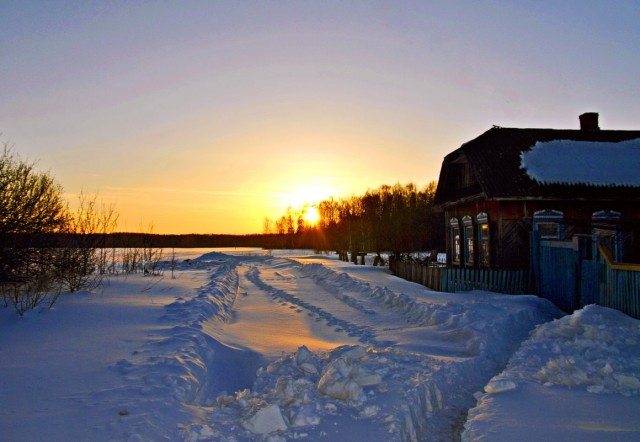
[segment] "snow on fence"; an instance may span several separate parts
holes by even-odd
[[[467,291],[477,289],[509,294],[521,294],[527,292],[528,282],[528,275],[526,271],[520,270],[476,269],[434,267],[419,263],[401,261],[395,262],[393,271],[395,275],[404,279],[421,284],[433,290],[446,292]]]

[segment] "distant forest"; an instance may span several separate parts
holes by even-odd
[[[406,184],[384,185],[374,190],[367,191],[364,195],[338,199],[330,198],[317,204],[319,219],[315,226],[309,226],[305,221],[304,213],[307,207],[297,211],[290,208],[277,220],[265,219],[263,238],[270,240],[269,247],[286,248],[312,248],[318,250],[349,251],[375,253],[390,252],[397,256],[412,252],[444,248],[442,215],[437,213],[434,204],[436,185],[434,181],[420,189],[413,183]]]
[[[85,244],[99,244],[103,248],[144,247],[167,248],[224,247],[260,247],[268,249],[312,249],[320,251],[352,251],[374,253],[390,252],[398,256],[408,253],[442,248],[442,220],[434,210],[433,201],[435,193],[436,183],[432,182],[420,189],[414,184],[383,186],[367,191],[364,195],[338,199],[331,198],[316,204],[320,219],[312,226],[304,219],[306,208],[295,210],[289,208],[278,220],[264,219],[263,233],[243,235],[213,234],[164,234],[119,232],[86,234],[80,237],[76,234],[55,233],[37,234],[18,233],[2,235],[4,244],[19,244],[34,247],[64,247],[77,242],[80,248]]]

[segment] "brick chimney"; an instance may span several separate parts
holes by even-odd
[[[587,131],[596,131],[600,130],[598,120],[599,114],[595,112],[587,112],[579,116],[580,124],[580,130]]]

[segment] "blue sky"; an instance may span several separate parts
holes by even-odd
[[[99,193],[105,201],[116,203],[122,230],[134,230],[152,223],[160,233],[245,233],[261,231],[263,217],[279,217],[289,204],[360,193],[383,184],[414,182],[421,186],[436,178],[444,155],[493,126],[577,128],[580,112],[599,111],[602,129],[639,129],[640,102],[636,96],[640,86],[640,2],[539,1],[532,2],[448,1],[393,2],[283,1],[266,2],[204,1],[173,2],[3,1],[0,5],[0,133],[25,158],[38,159],[41,168],[52,171],[73,201],[80,190]]]

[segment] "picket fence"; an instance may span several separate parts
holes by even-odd
[[[522,294],[527,292],[528,286],[528,273],[524,270],[508,270],[436,267],[420,263],[402,261],[393,263],[393,273],[397,276],[407,280],[421,284],[436,291],[451,292],[475,290],[484,290],[508,294]]]

